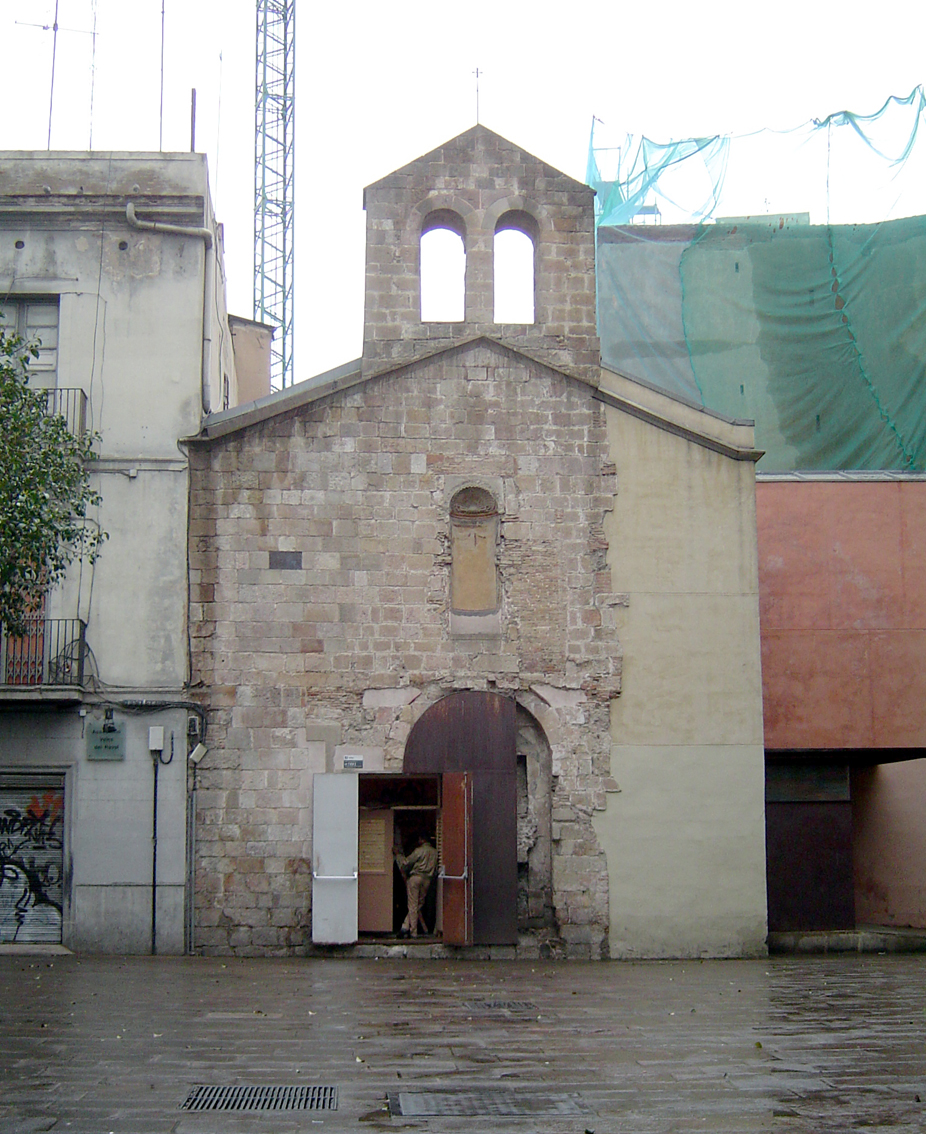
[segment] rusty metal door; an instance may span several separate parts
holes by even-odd
[[[467,773],[445,773],[442,778],[442,871],[441,875],[443,940],[446,944],[463,945],[472,944],[472,786],[472,777]]]
[[[472,940],[474,944],[515,944],[517,940],[517,809],[516,706],[513,699],[491,692],[471,691],[450,695],[429,708],[410,732],[405,751],[404,769],[407,774],[434,773],[470,773],[472,781]]]
[[[768,802],[766,806],[768,925],[770,932],[854,930],[855,924],[851,802]]]
[[[851,785],[849,765],[834,752],[833,758],[823,761],[766,758],[766,852],[769,931],[776,932],[834,930],[850,930],[855,928]]]

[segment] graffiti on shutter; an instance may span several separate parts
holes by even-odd
[[[22,777],[0,783],[0,943],[60,943],[62,931],[62,895],[64,794],[63,777]]]

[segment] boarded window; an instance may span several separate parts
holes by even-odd
[[[494,497],[482,488],[468,487],[456,493],[451,502],[451,538],[452,548],[451,599],[452,610],[457,613],[478,614],[492,613],[498,610],[499,604],[496,558],[498,511]]]

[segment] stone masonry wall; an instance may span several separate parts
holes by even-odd
[[[337,746],[350,743],[371,754],[367,768],[398,772],[411,725],[439,698],[457,689],[490,689],[514,695],[539,724],[551,749],[552,900],[560,945],[572,956],[607,956],[608,896],[605,862],[591,825],[592,812],[604,807],[610,760],[609,702],[619,691],[621,662],[609,573],[602,523],[615,489],[604,433],[604,408],[584,385],[493,344],[455,349],[194,449],[192,461],[192,625],[194,675],[210,714],[209,752],[199,769],[196,916],[198,946],[211,953],[283,953],[302,946],[310,937],[312,775],[334,770]],[[501,634],[476,638],[452,634],[449,607],[450,498],[467,482],[490,489],[498,500]],[[283,569],[270,566],[271,553],[292,552]]]
[[[484,127],[477,126],[366,188],[367,237],[363,364],[367,376],[451,344],[486,334],[592,384],[598,385],[600,360],[596,316],[595,253],[593,191]],[[452,213],[463,234],[466,260],[465,313],[461,323],[420,321],[420,238],[431,216]],[[531,324],[495,324],[494,319],[494,236],[499,219],[508,214],[527,213],[535,229],[535,322]]]

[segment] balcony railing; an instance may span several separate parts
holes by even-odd
[[[47,402],[47,414],[52,415],[60,415],[64,417],[71,433],[78,437],[82,436],[86,429],[87,399],[85,392],[79,388],[55,388],[46,390]]]
[[[4,629],[0,635],[0,685],[8,687],[82,686],[84,678],[84,665],[87,652],[85,623],[78,619],[58,619],[28,618],[24,635],[11,637]]]

